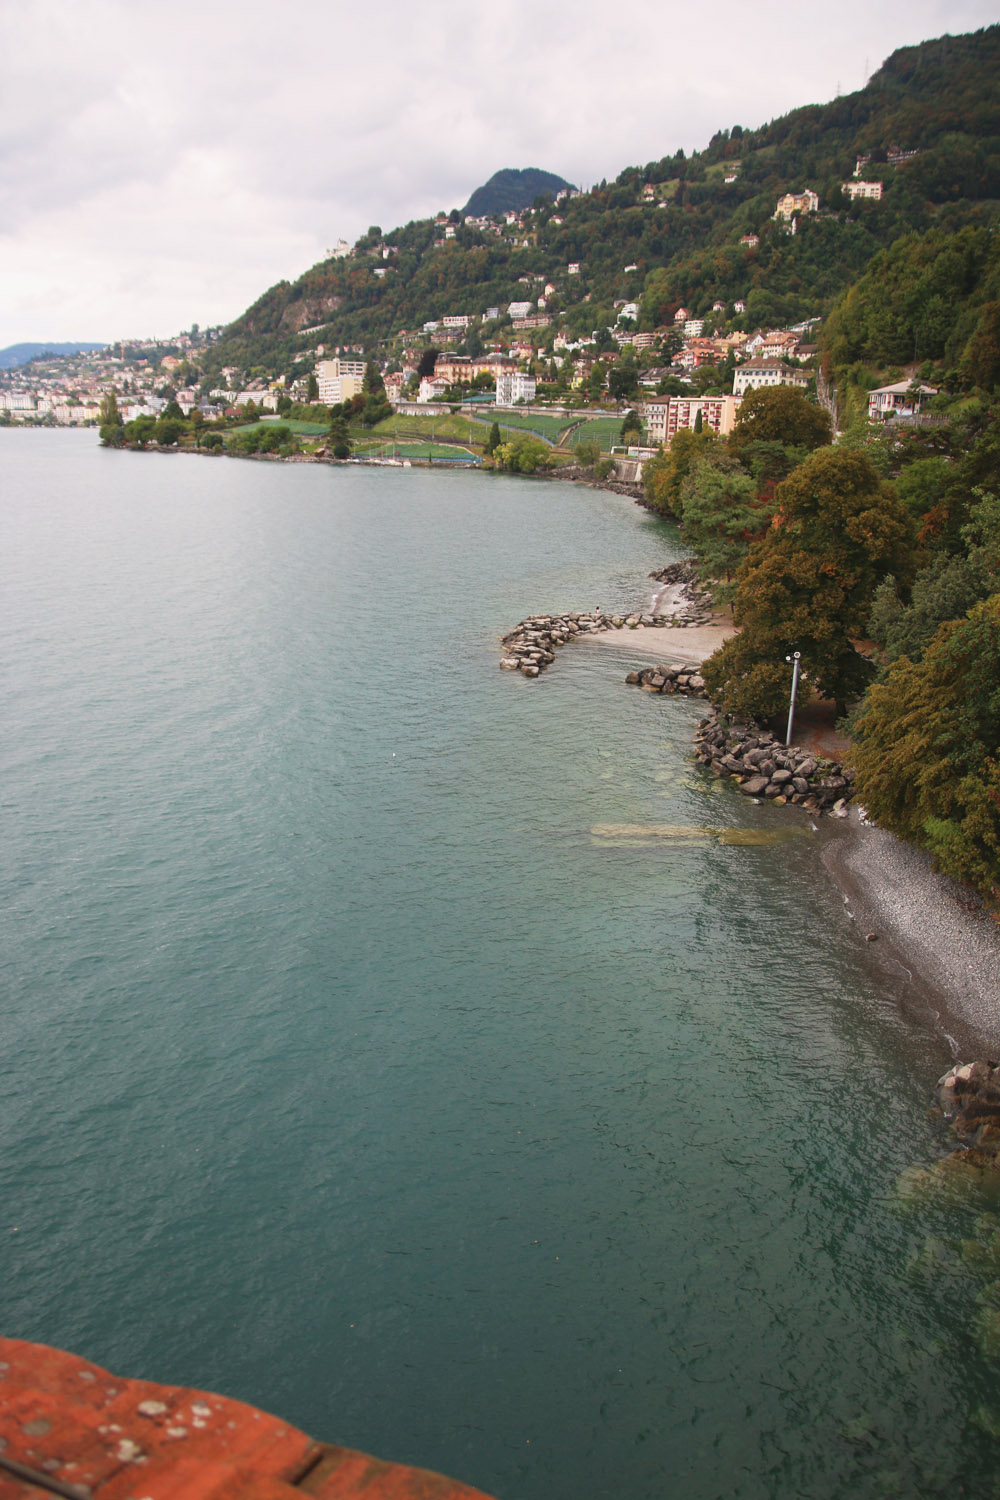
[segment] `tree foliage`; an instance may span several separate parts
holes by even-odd
[[[673,436],[669,449],[650,460],[643,466],[643,482],[645,496],[652,508],[677,520],[682,516],[682,487],[695,463],[708,454],[716,440],[712,432],[695,433],[692,429],[682,429]]]
[[[723,452],[698,461],[681,486],[682,540],[696,552],[700,578],[709,585],[717,602],[729,602],[735,594],[734,574],[746,557],[752,542],[761,538],[771,522],[774,512],[774,502],[761,496],[754,480],[736,461]]]
[[[861,693],[874,674],[872,664],[858,653],[851,641],[862,633],[877,583],[890,572],[906,577],[913,561],[911,527],[892,490],[862,454],[828,448],[817,451],[777,488],[775,524],[751,550],[739,572],[733,618],[743,629],[708,660],[703,671],[711,693],[728,711],[755,717],[772,717],[785,697],[787,675],[778,664],[793,650],[801,651],[805,693],[817,691],[843,707]]]
[[[750,390],[744,396],[735,420],[731,443],[737,451],[752,444],[777,442],[785,446],[797,446],[809,451],[830,443],[831,423],[828,414],[790,386],[778,385]]]
[[[1000,901],[1000,594],[978,604],[965,619],[942,624],[919,663],[902,656],[891,668],[885,682],[871,688],[856,726],[859,739],[854,752],[857,793],[877,822],[931,853],[940,870],[974,886],[996,907]]]

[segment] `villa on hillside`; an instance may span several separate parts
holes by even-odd
[[[819,206],[819,198],[815,192],[807,188],[800,194],[788,193],[778,200],[773,218],[787,220],[791,220],[798,214],[806,214],[816,212]]]
[[[869,406],[868,415],[871,420],[883,420],[890,417],[908,417],[918,414],[927,400],[938,393],[937,388],[915,381],[902,381],[872,390],[869,394]]]
[[[802,370],[792,368],[774,359],[760,359],[752,360],[746,364],[737,368],[734,373],[733,394],[742,397],[747,390],[780,385],[785,385],[802,390],[809,385],[809,376]]]
[[[883,181],[850,181],[842,183],[842,191],[853,200],[860,198],[878,201],[883,197]]]

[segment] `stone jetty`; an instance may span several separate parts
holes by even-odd
[[[729,776],[735,780],[742,795],[765,799],[777,805],[794,804],[814,813],[828,812],[836,816],[845,816],[852,793],[853,773],[835,761],[821,758],[798,746],[787,747],[771,732],[751,723],[729,722],[715,710],[699,723],[695,738],[697,761],[723,776]]]
[[[628,685],[640,686],[645,691],[701,697],[707,696],[705,682],[697,668],[687,664],[673,664],[648,667],[628,673],[625,680]]]
[[[536,615],[523,620],[502,638],[501,670],[520,672],[530,678],[536,678],[553,661],[558,648],[585,635],[646,627],[681,628],[706,624],[712,619],[710,599],[695,587],[695,564],[689,559],[648,575],[656,582],[678,585],[678,598],[669,611],[660,610],[655,612],[637,610],[607,615],[599,607],[591,611]]]

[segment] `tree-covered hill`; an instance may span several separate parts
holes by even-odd
[[[25,342],[12,345],[0,350],[0,369],[13,369],[18,368],[43,355],[68,355],[82,352],[86,353],[104,349],[107,344],[70,342],[40,343]]]
[[[487,182],[472,193],[462,213],[478,217],[498,215],[510,211],[518,212],[531,206],[538,197],[546,195],[553,198],[562,189],[573,187],[566,180],[552,173],[535,168],[519,169],[506,168],[498,171]]]
[[[231,325],[209,354],[206,371],[227,364],[272,375],[294,371],[297,356],[320,339],[330,344],[357,344],[375,354],[402,330],[420,330],[427,321],[533,298],[549,283],[548,312],[572,332],[587,332],[614,322],[616,300],[638,301],[641,329],[668,322],[679,305],[711,317],[715,301],[738,326],[772,325],[826,313],[879,253],[904,236],[936,229],[949,234],[991,223],[1000,204],[1000,24],[970,34],[943,38],[895,51],[862,90],[826,104],[805,106],[750,132],[737,125],[718,131],[704,150],[687,158],[682,150],[621,171],[618,179],[564,202],[540,201],[514,225],[472,226],[453,210],[449,223],[418,220],[384,235],[376,225],[359,240],[351,257],[320,262],[295,281],[277,283]],[[778,196],[810,187],[820,196],[819,213],[799,216],[795,235],[772,218]],[[871,156],[863,173],[884,183],[882,201],[849,201],[842,192],[860,154]],[[732,303],[745,301],[745,313],[734,317]]]

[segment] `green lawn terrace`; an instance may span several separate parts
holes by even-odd
[[[454,463],[477,464],[481,461],[481,452],[459,443],[444,444],[431,441],[400,440],[374,441],[361,439],[352,443],[352,456],[367,461],[412,460]]]
[[[396,414],[369,428],[353,422],[349,430],[353,454],[365,458],[471,461],[482,457],[494,421],[505,439],[525,434],[539,438],[563,462],[571,462],[575,445],[582,442],[596,442],[604,454],[620,441],[621,419],[614,417],[567,416],[489,408],[481,412],[429,413],[425,416]],[[283,426],[301,439],[306,452],[325,446],[329,428],[323,423],[267,417],[230,428],[226,438]]]
[[[326,436],[328,429],[327,424],[318,422],[300,421],[271,417],[233,427],[227,431],[232,435],[266,430],[279,426],[286,427],[297,436],[313,437]]]
[[[570,443],[575,444],[583,442],[597,442],[604,453],[610,452],[612,445],[619,444],[621,440],[622,417],[596,417],[586,419],[575,428],[570,437]]]

